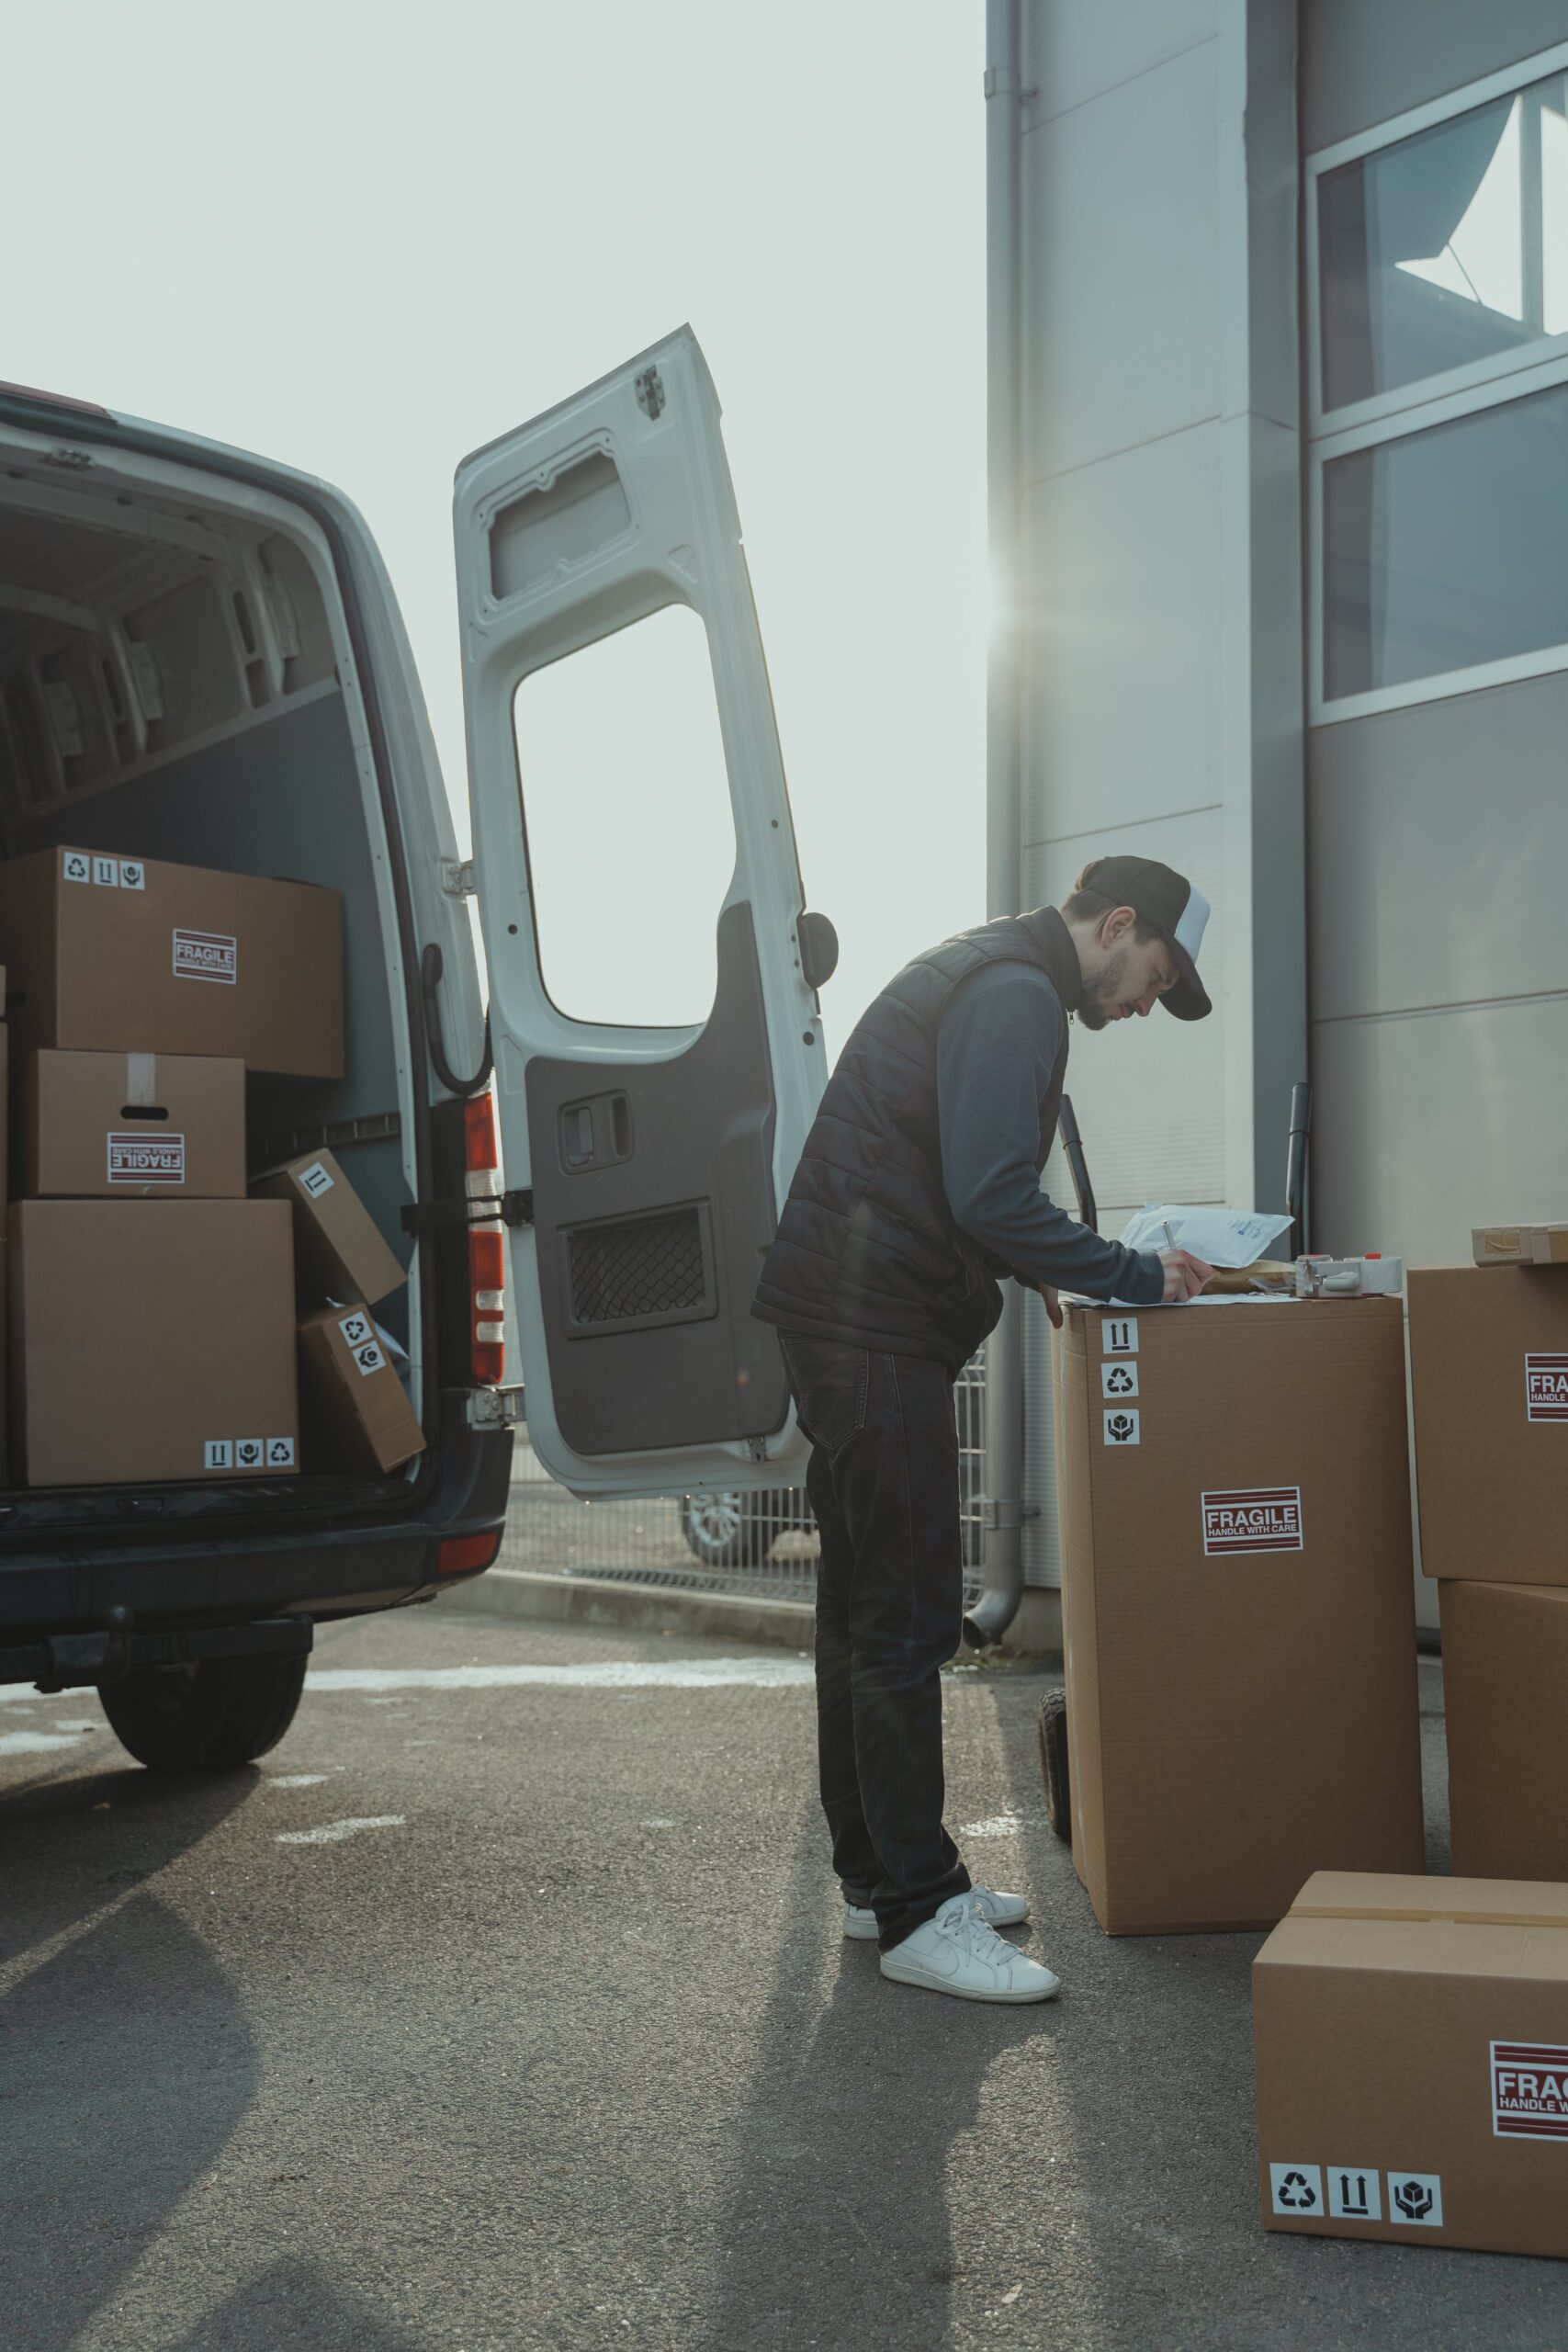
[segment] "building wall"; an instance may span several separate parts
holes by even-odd
[[[1496,684],[1427,681],[1424,699],[1341,718],[1321,711],[1307,750],[1312,1069],[1315,1091],[1314,1241],[1319,1249],[1397,1250],[1415,1263],[1463,1261],[1474,1223],[1561,1215],[1568,1137],[1568,930],[1561,912],[1561,877],[1568,869],[1568,796],[1562,786],[1568,669]],[[1481,10],[1461,0],[1303,0],[1302,105],[1304,208],[1311,212],[1314,160],[1509,68],[1526,82],[1543,51],[1568,39],[1568,13],[1551,0],[1499,0]],[[1441,590],[1449,626],[1462,625],[1466,591],[1484,605],[1496,578],[1484,549],[1503,548],[1502,575],[1536,605],[1561,598],[1568,540],[1552,501],[1561,436],[1542,431],[1538,507],[1529,458],[1451,478],[1418,512],[1389,503],[1372,540],[1369,575]],[[1547,359],[1543,372],[1497,374],[1445,397],[1443,378],[1401,386],[1394,408],[1366,412],[1385,458],[1411,435],[1476,413],[1465,403],[1516,399],[1568,376],[1568,354],[1522,336],[1519,351]],[[1320,498],[1320,462],[1345,449],[1343,409],[1321,418],[1309,439],[1305,491],[1310,525]],[[1420,1616],[1436,1625],[1435,1589],[1418,1584]],[[1308,600],[1324,598],[1320,560],[1314,557]],[[1419,278],[1403,300],[1430,300]]]
[[[1068,1080],[1107,1232],[1144,1200],[1278,1202],[1291,1085],[1305,1074],[1293,9],[1282,0],[1024,0],[1023,288],[1025,632],[1022,829],[1024,904],[1060,899],[1091,855],[1116,850],[1162,858],[1188,874],[1215,906],[1203,962],[1216,1012],[1204,1024],[1175,1024],[1167,1015],[1075,1039]],[[1026,1308],[1026,1572],[1032,1582],[1056,1581],[1048,1329],[1038,1300]],[[1070,1200],[1070,1183],[1057,1154],[1046,1185]]]

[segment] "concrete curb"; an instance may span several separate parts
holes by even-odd
[[[444,1611],[495,1619],[525,1620],[720,1638],[808,1653],[813,1644],[814,1611],[808,1605],[778,1600],[497,1567],[444,1591],[434,1605]]]

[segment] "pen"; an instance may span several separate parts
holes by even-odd
[[[1177,1247],[1168,1219],[1162,1223],[1167,1247],[1173,1250]]]

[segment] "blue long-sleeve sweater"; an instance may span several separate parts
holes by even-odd
[[[1133,1304],[1156,1304],[1163,1295],[1164,1270],[1156,1254],[1131,1251],[1078,1224],[1040,1188],[1039,1176],[1055,1137],[1054,1071],[1066,1032],[1063,1005],[1048,976],[1030,964],[1006,962],[991,964],[960,983],[942,1015],[937,1036],[937,1088],[943,1186],[957,1225],[993,1253],[1024,1285],[1048,1285]]]

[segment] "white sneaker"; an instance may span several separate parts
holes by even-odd
[[[982,1885],[972,1885],[967,1897],[977,1906],[981,1917],[993,1928],[1020,1925],[1029,1917],[1029,1900],[1021,1895],[997,1892]],[[854,1905],[846,1899],[844,1908],[844,1936],[852,1939],[875,1939],[879,1930],[873,1907]]]
[[[1011,2004],[1040,2002],[1053,1997],[1060,1988],[1057,1976],[1001,1939],[982,1914],[972,1894],[955,1896],[894,1949],[882,1954],[879,1967],[884,1977],[973,2000]]]

